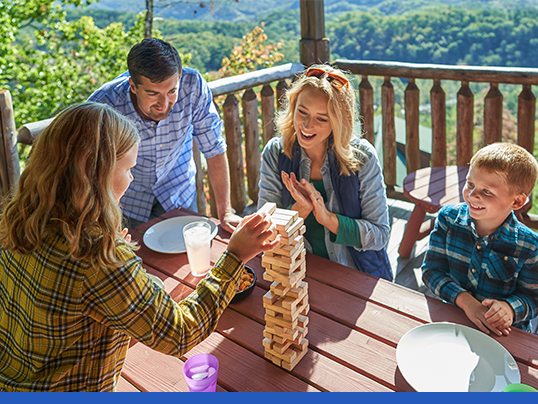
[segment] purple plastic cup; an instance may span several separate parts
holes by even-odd
[[[202,353],[190,357],[185,363],[183,367],[183,372],[190,392],[215,392],[216,390],[217,379],[219,363],[216,357],[210,354]]]

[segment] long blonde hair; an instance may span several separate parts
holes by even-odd
[[[0,243],[2,248],[24,255],[35,252],[50,235],[61,233],[65,239],[69,257],[79,260],[88,258],[96,259],[101,266],[119,266],[114,249],[121,230],[122,213],[113,194],[113,180],[116,163],[140,141],[139,133],[134,123],[107,105],[90,102],[71,106],[60,113],[40,135],[33,148],[26,167],[20,178],[18,188],[5,205],[0,221]]]
[[[334,153],[339,164],[340,174],[348,175],[359,169],[361,163],[358,157],[363,153],[351,146],[351,141],[356,135],[355,126],[358,120],[358,115],[354,90],[350,83],[340,89],[336,88],[327,80],[318,78],[313,76],[307,77],[305,70],[292,84],[290,88],[286,91],[283,109],[277,115],[277,126],[283,139],[283,151],[291,160],[293,150],[293,146],[297,138],[294,127],[294,115],[299,95],[307,86],[325,93],[328,100],[327,109],[332,128],[332,133],[329,139],[329,147]],[[314,65],[313,68],[320,68],[330,73],[334,73],[351,80],[344,72],[329,65]]]

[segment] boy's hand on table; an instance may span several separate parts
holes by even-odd
[[[497,336],[501,336],[504,332],[507,336],[509,331],[504,330],[502,331],[496,327],[490,324],[485,316],[486,312],[488,312],[488,307],[484,305],[475,298],[468,292],[462,292],[457,297],[455,302],[457,306],[464,310],[465,314],[480,330],[487,334],[489,334],[492,330]]]
[[[508,335],[511,330],[511,326],[513,322],[514,312],[511,306],[505,301],[501,301],[493,299],[485,299],[482,303],[482,305],[490,309],[488,309],[484,316],[489,324],[494,327],[502,331],[503,334]]]

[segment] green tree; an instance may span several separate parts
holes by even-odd
[[[103,29],[97,28],[90,17],[83,17],[77,20],[66,21],[63,6],[88,4],[92,1],[66,0],[57,3],[52,0],[6,0],[0,4],[0,87],[9,89],[12,93],[16,125],[48,118],[66,106],[76,102],[84,101],[99,86],[126,70],[126,56],[130,48],[143,37],[143,15],[139,16],[137,23],[127,32],[121,23],[113,23]],[[20,36],[22,27],[30,31],[30,35]]]

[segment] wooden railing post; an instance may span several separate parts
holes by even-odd
[[[522,90],[518,96],[518,107],[517,118],[518,132],[517,143],[531,153],[533,153],[534,149],[535,120],[536,116],[536,98],[532,90],[530,85],[523,85]]]
[[[261,162],[260,141],[258,126],[258,102],[256,94],[252,89],[247,89],[242,98],[243,120],[245,143],[246,168],[247,172],[248,195],[256,206],[258,198],[260,171]]]
[[[0,167],[0,191],[2,196],[7,195],[13,187],[17,184],[20,174],[18,150],[17,149],[17,133],[15,123],[11,96],[9,90],[0,90],[0,134],[1,138]]]
[[[446,166],[446,108],[446,96],[439,79],[435,79],[434,84],[430,90],[431,104],[432,136],[432,147],[431,166],[434,167]]]
[[[405,147],[407,174],[420,169],[419,127],[419,90],[415,83],[415,79],[410,77],[405,93],[405,111],[406,133],[406,143]]]
[[[261,100],[262,122],[263,142],[263,146],[265,146],[269,140],[275,136],[275,125],[274,121],[275,111],[275,105],[274,92],[270,84],[267,84],[263,86],[261,93]]]
[[[373,145],[375,142],[374,117],[374,96],[373,89],[368,80],[368,76],[363,76],[358,88],[359,90],[359,108],[362,125],[362,133],[365,139],[369,141]]]
[[[231,204],[237,213],[242,213],[246,206],[246,200],[242,150],[242,137],[241,133],[239,112],[237,100],[233,93],[227,95],[223,108],[224,122],[227,146],[227,155],[229,163],[231,194]]]
[[[457,166],[465,166],[470,162],[473,152],[473,140],[474,118],[474,95],[467,81],[462,81],[460,89],[457,94],[457,134],[456,138],[457,146]]]
[[[277,93],[277,108],[279,111],[283,109],[282,108],[284,104],[286,96],[285,95],[286,92],[289,87],[286,82],[285,80],[280,80],[277,85],[276,87]]]
[[[387,188],[387,193],[393,191],[396,184],[396,153],[397,149],[396,145],[395,126],[394,101],[394,89],[390,77],[385,77],[382,87],[382,96],[383,148],[383,169],[385,181]]]
[[[498,87],[498,83],[490,83],[490,88],[484,100],[484,146],[493,143],[502,141],[502,126],[503,104],[503,96]]]

